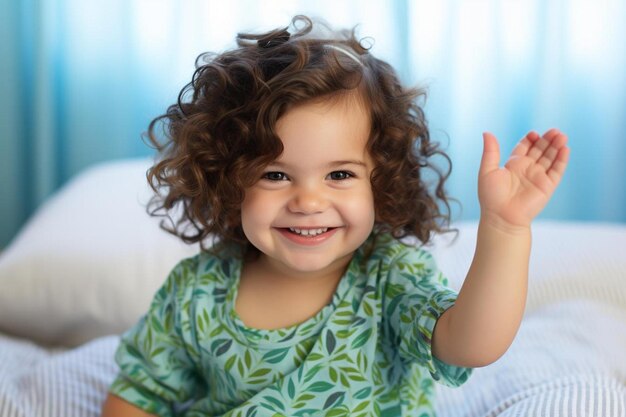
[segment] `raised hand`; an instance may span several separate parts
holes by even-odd
[[[490,133],[483,133],[484,144],[483,153],[479,172],[478,193],[481,210],[481,218],[488,217],[507,227],[528,227],[534,217],[538,215],[548,202],[564,174],[569,158],[569,149],[567,145],[567,136],[556,129],[551,129],[542,136],[531,131],[516,145],[504,167],[500,167],[500,153],[497,139]]]

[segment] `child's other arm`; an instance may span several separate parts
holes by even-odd
[[[101,417],[156,417],[155,415],[147,413],[139,408],[116,396],[109,393],[103,406]]]
[[[496,138],[487,132],[484,136],[484,148],[479,175],[478,190],[481,212],[474,258],[455,305],[442,314],[435,327],[433,338],[433,353],[438,359],[450,364],[472,367],[484,366],[497,360],[510,346],[519,327],[523,314],[526,298],[531,238],[530,223],[547,203],[561,179],[566,167],[569,155],[566,136],[553,128],[541,137],[536,132],[530,132],[518,143],[504,167],[499,167],[500,154]]]

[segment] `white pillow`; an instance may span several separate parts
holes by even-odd
[[[144,174],[151,164],[149,159],[136,159],[106,163],[90,168],[71,181],[48,200],[30,220],[0,257],[0,331],[31,339],[41,344],[74,346],[98,336],[122,332],[135,323],[146,310],[155,292],[165,279],[168,272],[180,259],[197,253],[198,245],[189,246],[159,228],[159,218],[152,218],[145,212],[145,205],[152,194]]]

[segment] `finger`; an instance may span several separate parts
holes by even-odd
[[[481,162],[479,175],[483,175],[499,168],[500,158],[500,153],[498,141],[494,135],[486,131],[483,135],[483,152]]]
[[[559,150],[556,158],[550,169],[547,172],[547,174],[555,184],[559,183],[566,169],[569,159],[570,151],[570,147],[564,146]]]
[[[528,150],[527,156],[536,161],[538,161],[544,153],[550,144],[553,139],[560,133],[557,129],[551,129],[543,135],[540,139],[533,143],[533,146]]]
[[[564,147],[567,142],[567,136],[559,132],[557,136],[553,138],[549,145],[544,152],[537,162],[537,163],[547,171],[551,168],[554,162],[557,157],[559,150]]]
[[[548,130],[541,136],[551,140],[554,137],[560,133],[561,133],[558,129],[554,128],[552,128]]]
[[[532,131],[522,138],[514,148],[512,152],[512,156],[517,156],[521,157],[526,155],[531,147],[532,147],[533,143],[540,139],[539,133]]]
[[[555,159],[558,153],[559,149],[555,148],[556,147],[549,146],[544,153],[536,163],[541,166],[544,170],[544,171],[548,171],[552,166]]]

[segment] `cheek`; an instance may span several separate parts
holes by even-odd
[[[376,220],[376,216],[373,198],[368,199],[368,206],[363,208],[363,212],[361,214],[363,218],[364,222],[366,222],[368,227],[371,228],[373,227]]]
[[[270,198],[266,193],[258,192],[254,190],[247,190],[241,208],[242,225],[244,229],[259,225],[265,224],[271,222],[273,213],[275,212],[276,198]]]
[[[375,219],[375,212],[373,195],[371,189],[364,189],[356,195],[351,198],[347,198],[343,200],[343,205],[346,215],[350,217],[354,221],[368,227],[373,226]]]
[[[252,224],[255,223],[254,214],[257,210],[255,209],[256,201],[256,197],[253,192],[246,191],[244,199],[242,203],[241,210],[241,223],[245,233],[247,229],[249,229]]]
[[[368,201],[367,210],[371,228],[374,224],[376,220],[376,213],[374,199],[373,193],[371,187],[368,190]]]

